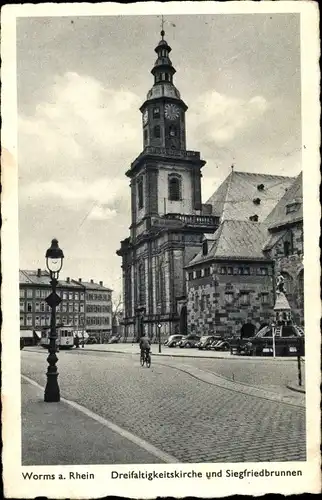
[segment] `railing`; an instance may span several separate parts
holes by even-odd
[[[135,164],[138,159],[145,155],[163,155],[189,159],[189,158],[196,159],[200,159],[200,152],[184,150],[169,149],[167,148],[147,146],[134,161],[131,166]]]
[[[191,215],[171,213],[167,213],[169,214],[165,214],[162,218],[169,220],[179,220],[185,224],[190,225],[203,225],[207,226],[218,225],[219,223],[219,217],[214,216],[196,215]]]
[[[219,224],[219,218],[215,216],[190,215],[173,213],[169,213],[153,220],[153,226],[162,227],[173,225],[175,228],[178,223],[181,226],[199,226],[208,227],[213,226],[217,227]]]

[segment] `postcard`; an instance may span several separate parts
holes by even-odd
[[[318,493],[320,489],[320,385],[319,144],[319,32],[317,3],[304,1],[229,2],[63,3],[5,5],[2,11],[2,349],[2,402],[4,490],[7,498],[97,498],[107,496],[143,498],[196,496],[203,498],[245,495]]]

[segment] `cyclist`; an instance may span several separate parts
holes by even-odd
[[[151,343],[148,337],[145,336],[145,334],[141,337],[140,342],[141,357],[145,355],[143,354],[147,354],[150,353],[151,347]]]

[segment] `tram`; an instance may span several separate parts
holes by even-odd
[[[56,344],[59,349],[69,349],[73,348],[74,344],[74,328],[67,326],[61,326],[57,328],[57,335]],[[44,329],[41,334],[41,339],[39,345],[45,348],[49,348],[50,336],[50,329]]]

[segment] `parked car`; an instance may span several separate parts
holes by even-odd
[[[230,350],[230,346],[229,342],[222,340],[221,341],[215,342],[213,345],[213,349],[216,351],[226,351]]]
[[[85,341],[86,344],[96,344],[98,343],[96,337],[88,337]]]
[[[114,335],[109,339],[108,343],[118,343],[120,341],[120,337],[118,335]]]
[[[189,334],[181,340],[179,344],[178,344],[180,348],[191,347],[196,347],[199,342],[201,337],[197,335],[193,334]]]
[[[206,336],[202,336],[199,343],[197,347],[200,349],[205,349],[209,350],[214,342],[217,341],[221,340],[221,337],[220,337],[213,335],[208,335]]]
[[[183,335],[177,334],[173,335],[171,335],[168,339],[165,344],[166,345],[169,347],[176,347],[183,338]]]

